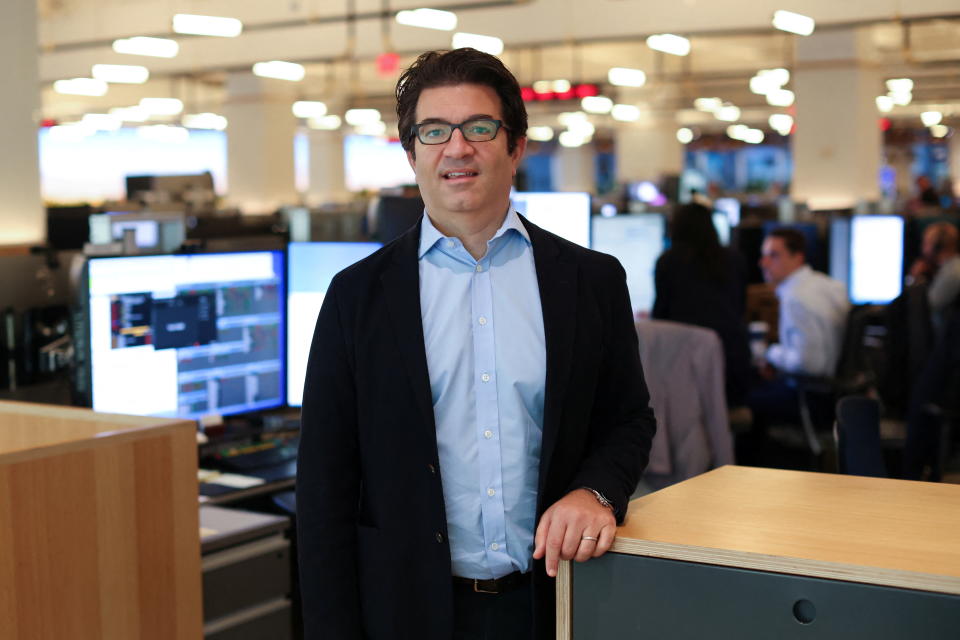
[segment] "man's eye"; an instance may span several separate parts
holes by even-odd
[[[488,135],[492,132],[493,128],[489,123],[474,123],[469,126],[469,131],[471,134],[484,135]]]
[[[430,137],[442,137],[445,133],[445,129],[441,127],[437,127],[435,128],[428,128],[423,130],[423,135]]]

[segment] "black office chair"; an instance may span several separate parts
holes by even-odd
[[[839,471],[843,474],[876,477],[889,477],[882,453],[880,430],[880,406],[877,400],[864,396],[846,396],[837,401],[836,412],[835,435],[837,442]]]

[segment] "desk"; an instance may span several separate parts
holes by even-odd
[[[264,483],[246,488],[238,488],[216,484],[216,479],[200,484],[199,495],[200,504],[219,505],[233,503],[250,498],[269,495],[293,488],[295,484],[296,470],[296,460],[273,467],[267,467],[247,472],[242,475],[263,479]]]
[[[558,639],[606,637],[638,637],[638,631],[656,638],[954,638],[960,631],[960,486],[757,468],[726,466],[633,501],[610,554],[583,564],[562,563],[558,580]]]

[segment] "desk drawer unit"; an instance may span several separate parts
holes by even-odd
[[[280,598],[288,597],[291,589],[290,567],[291,563],[289,541],[279,534],[267,538],[202,556],[204,619],[207,623],[238,611]]]
[[[700,638],[849,640],[853,639],[956,638],[960,632],[960,596],[906,589],[616,553],[609,553],[604,557],[572,566],[572,640],[587,640],[600,637],[677,639]]]

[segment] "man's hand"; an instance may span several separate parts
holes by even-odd
[[[543,515],[535,533],[535,549],[533,555],[535,559],[546,558],[546,572],[551,578],[556,576],[560,559],[583,562],[593,557],[599,557],[608,551],[615,537],[616,522],[612,510],[600,504],[594,495],[586,489],[578,489],[571,492],[548,508]],[[584,539],[585,536],[596,540]]]

